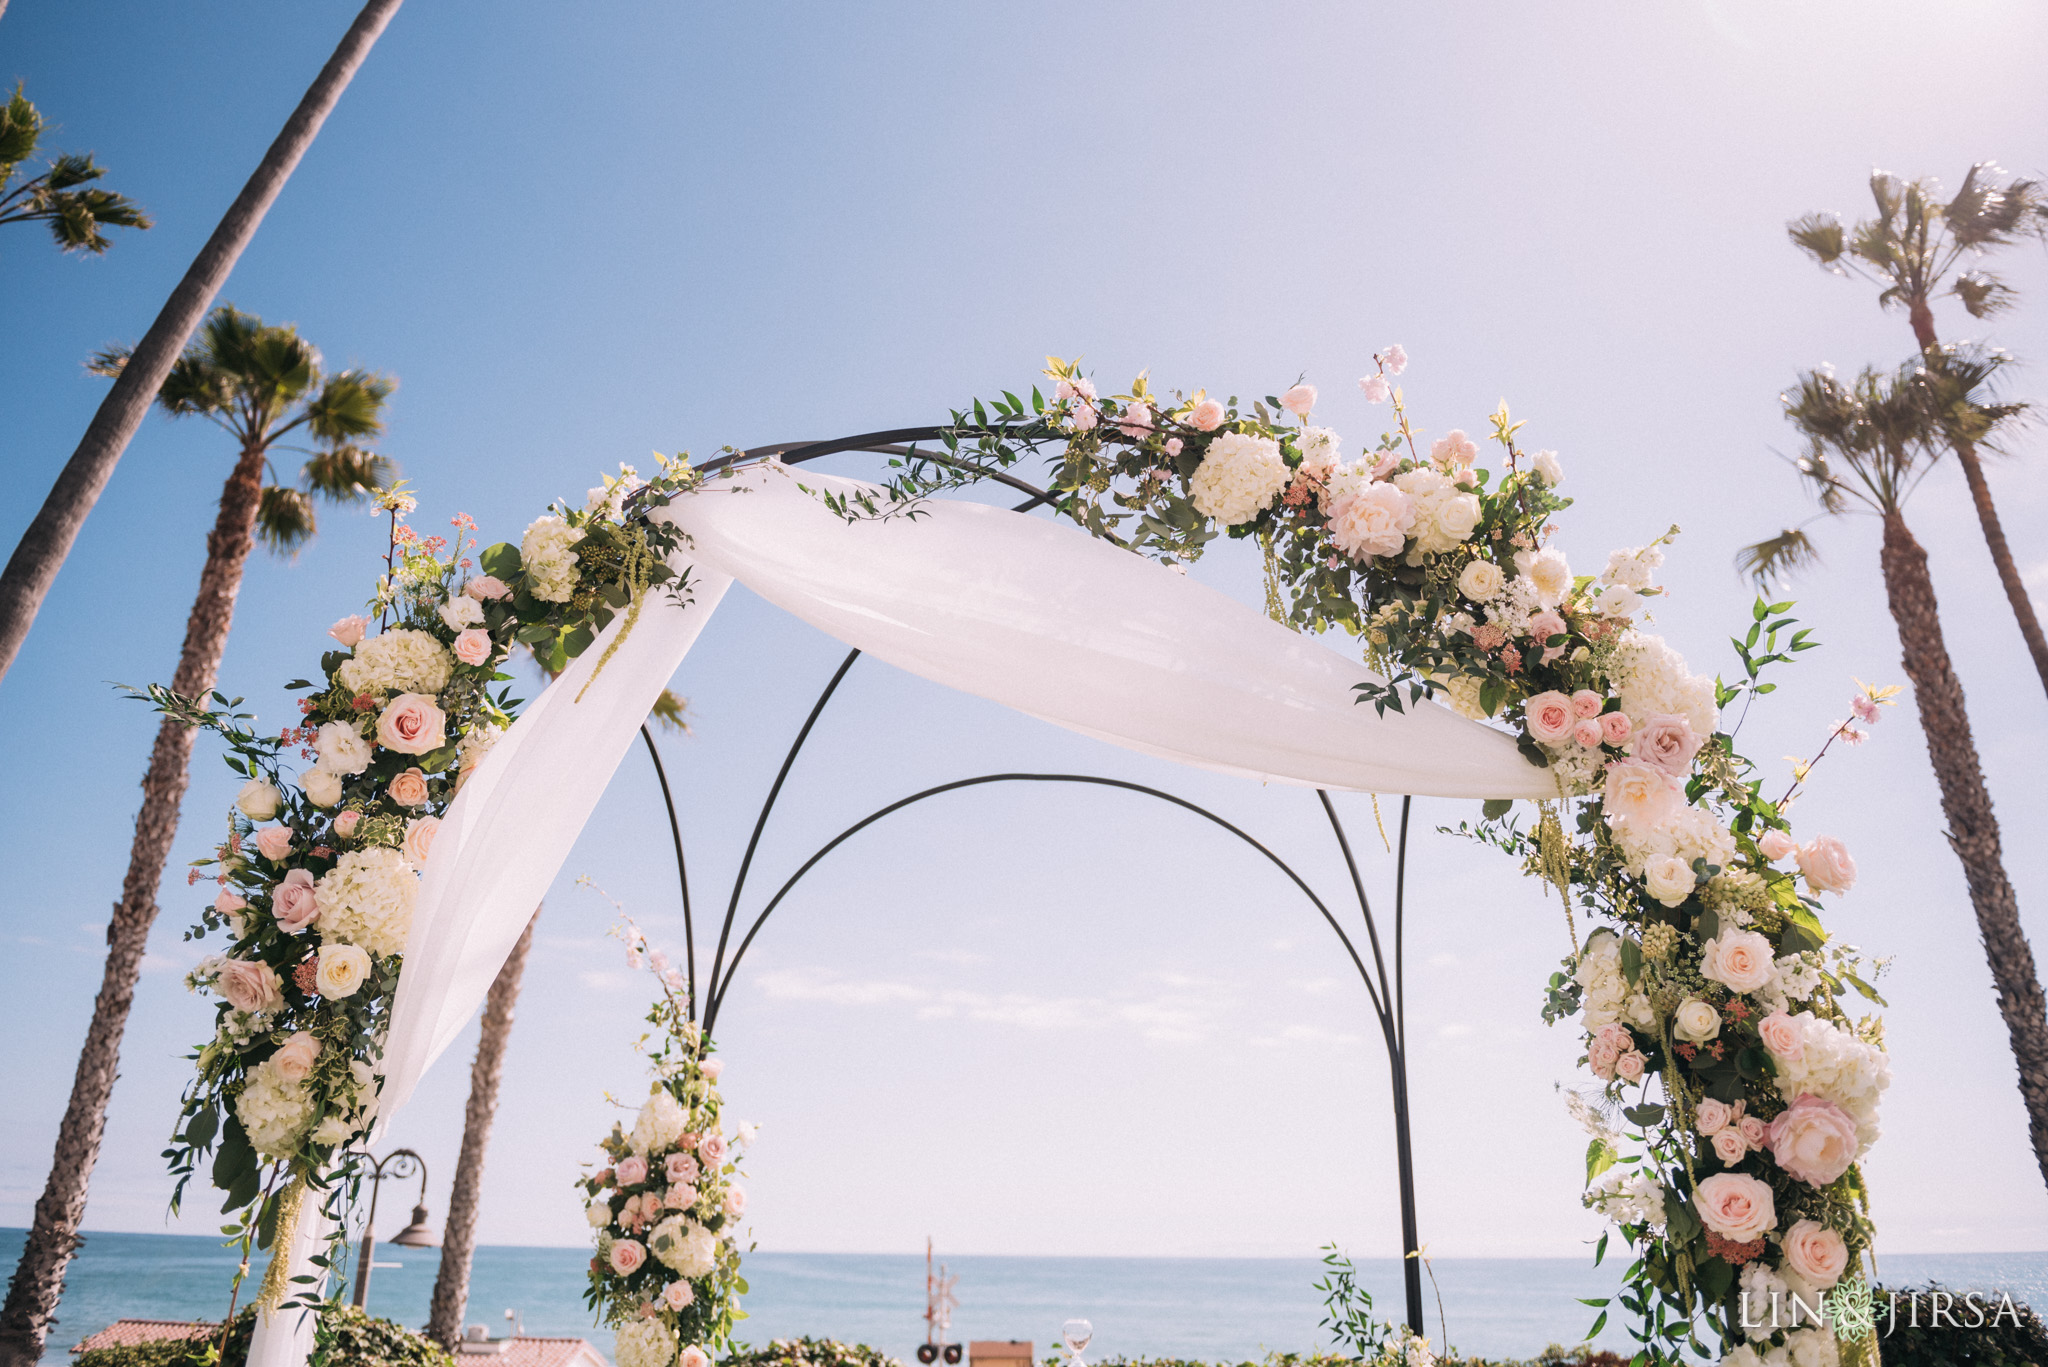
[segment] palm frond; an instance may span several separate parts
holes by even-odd
[[[649,719],[664,728],[687,736],[693,732],[687,716],[690,701],[665,688],[658,697],[650,710]]]
[[[16,166],[35,154],[44,126],[43,122],[34,105],[25,98],[22,85],[19,81],[5,107],[0,109],[0,186],[4,186]]]
[[[1950,293],[1959,298],[1970,315],[1982,319],[2009,308],[2016,302],[2017,293],[2000,278],[1987,272],[1972,270],[1959,275],[1952,284]]]
[[[1788,528],[1776,536],[1743,548],[1735,555],[1735,563],[1738,570],[1760,587],[1782,581],[1799,572],[1820,565],[1821,557],[1811,538],[1802,528]]]
[[[270,485],[262,490],[256,522],[256,530],[263,543],[274,553],[290,558],[312,540],[318,528],[311,495],[300,489]]]
[[[210,415],[227,411],[233,404],[235,393],[230,375],[214,361],[209,347],[202,343],[191,347],[175,361],[158,396],[159,404],[173,416]]]
[[[303,473],[310,490],[338,503],[359,503],[370,497],[378,490],[389,486],[397,476],[395,464],[386,457],[344,442],[334,447],[316,452],[305,464]]]
[[[1795,246],[1809,255],[1821,266],[1837,274],[1844,273],[1839,262],[1847,249],[1846,229],[1839,216],[1831,213],[1813,213],[1794,220],[1787,225],[1788,236]]]
[[[2003,185],[1996,183],[2007,174],[1993,163],[1983,162],[1971,167],[1957,196],[1943,210],[1951,234],[1960,245],[1977,250],[2007,245],[2022,236],[2048,237],[2048,197],[2039,181],[2019,177]]]
[[[124,344],[116,344],[96,351],[86,365],[89,373],[104,378],[117,378],[132,356],[133,348]]]
[[[384,407],[397,386],[394,379],[362,369],[350,369],[329,377],[317,395],[308,402],[306,411],[310,430],[320,439],[337,442],[380,435],[384,429]]]

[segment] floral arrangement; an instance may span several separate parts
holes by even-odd
[[[749,1289],[741,1276],[736,1226],[746,1210],[746,1191],[732,1180],[754,1128],[741,1123],[730,1138],[723,1132],[718,1082],[724,1066],[689,1015],[683,977],[628,919],[614,932],[626,942],[630,966],[654,973],[662,992],[645,1019],[660,1032],[661,1044],[648,1058],[654,1081],[629,1130],[620,1122],[600,1144],[606,1165],[579,1182],[596,1240],[585,1301],[616,1333],[618,1367],[707,1367],[744,1314],[736,1300]]]
[[[1829,941],[1817,898],[1851,890],[1855,862],[1832,836],[1795,841],[1787,815],[1814,761],[1774,800],[1722,717],[1776,688],[1759,676],[1815,645],[1782,604],[1759,600],[1736,650],[1746,673],[1732,685],[1698,674],[1648,626],[1667,534],[1612,554],[1598,575],[1575,574],[1555,540],[1564,470],[1555,452],[1524,450],[1505,403],[1488,420],[1504,469],[1482,467],[1479,442],[1455,429],[1424,445],[1396,380],[1409,358],[1392,345],[1359,383],[1369,401],[1391,404],[1391,426],[1353,457],[1333,430],[1311,423],[1318,392],[1305,382],[1246,406],[1202,392],[1159,395],[1142,375],[1125,393],[1104,396],[1073,362],[1049,359],[1050,399],[1037,388],[955,414],[944,457],[900,456],[883,494],[827,501],[848,519],[913,514],[919,499],[1046,451],[1055,506],[1093,533],[1182,568],[1219,535],[1256,542],[1265,558],[1269,615],[1300,630],[1350,632],[1379,678],[1357,685],[1361,701],[1399,710],[1427,696],[1506,730],[1556,787],[1528,827],[1500,800],[1457,830],[1511,853],[1564,899],[1573,950],[1549,984],[1545,1020],[1578,1016],[1596,1089],[1578,1108],[1593,1130],[1587,1203],[1613,1219],[1637,1252],[1619,1300],[1637,1318],[1638,1366],[1676,1362],[1710,1328],[1730,1367],[1832,1367],[1843,1350],[1872,1355],[1868,1328],[1821,1305],[1830,1287],[1854,1291],[1874,1235],[1858,1161],[1878,1136],[1878,1105],[1890,1077],[1879,1022],[1848,1013],[1850,991],[1878,1001],[1853,950]],[[1864,687],[1822,747],[1860,741],[1898,690]],[[1597,925],[1580,944],[1574,907]]]
[[[309,1188],[344,1202],[354,1193],[352,1145],[376,1117],[377,1070],[418,889],[442,813],[517,709],[504,663],[522,645],[556,672],[618,613],[632,614],[650,590],[687,593],[687,582],[665,563],[675,535],[668,527],[624,518],[628,496],[657,501],[696,484],[696,474],[678,457],[650,485],[629,468],[591,491],[584,509],[554,508],[528,528],[519,547],[496,544],[476,555],[475,522],[458,514],[448,536],[421,535],[405,521],[417,502],[401,485],[379,494],[391,528],[386,559],[366,611],[335,622],[317,681],[293,680],[301,718],[275,734],[259,733],[237,698],[185,699],[158,685],[138,694],[171,715],[223,738],[228,767],[244,779],[222,844],[191,870],[191,883],[210,877],[216,891],[187,940],[225,931],[227,949],[204,957],[187,983],[220,999],[214,1035],[193,1054],[197,1066],[167,1158],[178,1179],[172,1209],[205,1158],[243,1237],[269,1247],[281,1230],[288,1234]],[[285,1259],[273,1259],[265,1303],[282,1297]],[[290,758],[310,763],[288,774]]]

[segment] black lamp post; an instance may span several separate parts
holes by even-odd
[[[439,1237],[428,1224],[428,1212],[424,1203],[427,1177],[423,1160],[410,1149],[400,1149],[372,1162],[370,1173],[372,1192],[370,1211],[363,1230],[353,1301],[355,1308],[365,1308],[371,1272],[377,1264],[373,1262],[374,1226],[381,1181],[387,1175],[406,1180],[417,1170],[421,1181],[420,1202],[413,1209],[411,1222],[389,1242],[399,1246],[420,1248],[439,1247]]]

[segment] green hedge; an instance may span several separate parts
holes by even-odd
[[[428,1339],[388,1320],[375,1318],[351,1306],[330,1306],[320,1315],[310,1367],[453,1367],[450,1355]],[[91,1350],[74,1358],[74,1367],[200,1367],[217,1338],[173,1339],[151,1341],[131,1346]],[[245,1367],[256,1318],[253,1308],[246,1308],[235,1316],[219,1367]]]
[[[1913,1287],[1876,1288],[1881,1357],[1885,1367],[2048,1367],[2048,1328],[2031,1309],[2016,1299],[2011,1302],[2017,1316],[1999,1313],[2004,1291],[1956,1290],[1937,1284]],[[1957,1326],[1930,1324],[1936,1292],[1953,1298],[1952,1316]],[[1972,1329],[1965,1297],[1977,1295],[1985,1322]],[[1906,1297],[1916,1297],[1921,1308],[1918,1328],[1913,1325]],[[1893,1296],[1899,1297],[1896,1324],[1885,1334]]]
[[[736,1343],[730,1353],[720,1359],[719,1367],[904,1367],[899,1360],[865,1344],[850,1345],[836,1340],[805,1337],[796,1339],[776,1339],[763,1349],[755,1349],[743,1343]]]

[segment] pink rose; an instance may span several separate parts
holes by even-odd
[[[693,1132],[686,1132],[677,1140],[677,1148],[684,1150],[697,1150],[703,1138],[700,1134]]]
[[[1616,1076],[1626,1082],[1636,1082],[1642,1077],[1647,1061],[1645,1056],[1639,1051],[1631,1050],[1620,1056],[1615,1065]]]
[[[1722,1172],[1699,1181],[1695,1194],[1700,1217],[1708,1228],[1723,1238],[1739,1243],[1750,1243],[1775,1228],[1776,1216],[1773,1194],[1769,1186],[1751,1175]]]
[[[1606,813],[1610,818],[1646,828],[1654,827],[1676,814],[1682,803],[1681,791],[1672,776],[1653,766],[1637,760],[1627,760],[1608,765],[1604,796]]]
[[[1298,417],[1306,417],[1312,410],[1317,399],[1317,391],[1314,386],[1303,384],[1296,384],[1279,397],[1282,407]]]
[[[445,715],[431,696],[415,693],[401,693],[389,701],[380,714],[376,730],[377,743],[387,749],[406,754],[423,755],[441,747],[445,742]]]
[[[337,836],[343,839],[352,837],[359,823],[361,814],[353,809],[341,813],[334,819],[334,829]]]
[[[614,1179],[614,1169],[608,1167],[599,1171],[593,1179],[600,1188],[611,1186]]]
[[[1767,1127],[1762,1120],[1754,1116],[1742,1116],[1736,1124],[1748,1149],[1761,1149],[1765,1144]]]
[[[692,1288],[687,1280],[680,1280],[670,1283],[663,1289],[662,1300],[668,1309],[679,1311],[686,1308],[692,1303],[694,1298]]]
[[[670,1184],[681,1184],[694,1183],[699,1175],[699,1167],[695,1159],[688,1154],[674,1153],[667,1157],[665,1167],[665,1177]]]
[[[1560,614],[1551,609],[1545,609],[1532,615],[1529,620],[1529,635],[1537,643],[1547,642],[1553,637],[1565,634],[1567,630],[1566,623]],[[1545,646],[1542,658],[1547,662],[1561,655],[1565,646]]]
[[[223,915],[232,916],[245,909],[248,904],[245,899],[230,889],[223,887],[217,894],[212,905],[215,911]]]
[[[1416,511],[1412,498],[1392,484],[1374,483],[1330,501],[1325,520],[1332,542],[1349,557],[1360,560],[1375,556],[1388,557],[1400,554],[1406,546],[1408,531],[1414,526]]]
[[[1632,732],[1632,724],[1626,713],[1619,711],[1614,711],[1601,714],[1599,718],[1606,743],[1615,746],[1619,746],[1627,742]]]
[[[1803,1060],[1803,1034],[1799,1024],[1792,1016],[1781,1010],[1764,1017],[1757,1025],[1759,1037],[1769,1052],[1776,1058],[1795,1064]]]
[[[482,628],[468,628],[458,634],[453,644],[453,653],[461,663],[471,666],[482,666],[489,661],[494,652],[494,646],[490,633]]]
[[[702,1348],[693,1345],[684,1348],[680,1355],[678,1367],[711,1367],[711,1359]]]
[[[670,1186],[666,1196],[666,1207],[675,1210],[687,1210],[696,1204],[699,1194],[695,1186],[688,1184]]]
[[[1781,860],[1797,851],[1799,845],[1783,830],[1771,829],[1757,840],[1758,849],[1765,859],[1772,862]]]
[[[1381,453],[1369,472],[1374,480],[1390,479],[1401,463],[1401,455],[1398,449],[1390,449]]]
[[[416,867],[424,868],[441,821],[438,817],[426,816],[415,819],[408,824],[402,847],[403,856]]]
[[[1180,437],[1171,437],[1165,444],[1165,452],[1170,457],[1176,457],[1181,453],[1184,444]]]
[[[364,637],[369,622],[361,615],[350,615],[339,620],[328,630],[328,634],[345,648],[354,648]]]
[[[1855,1159],[1859,1148],[1855,1122],[1836,1104],[1809,1093],[1802,1093],[1787,1110],[1767,1125],[1765,1141],[1778,1165],[1793,1177],[1821,1188],[1840,1178]]]
[[[293,848],[293,831],[288,827],[279,826],[265,828],[256,833],[256,844],[263,857],[274,862],[282,860]]]
[[[1621,1051],[1608,1042],[1596,1038],[1588,1044],[1588,1066],[1601,1080],[1612,1080]]]
[[[639,1185],[645,1182],[648,1172],[648,1163],[645,1158],[637,1155],[630,1155],[617,1161],[615,1169],[616,1181],[621,1188]]]
[[[708,1082],[717,1083],[722,1074],[724,1063],[720,1058],[707,1058],[700,1064],[700,1070],[703,1076]]]
[[[1574,714],[1570,697],[1561,692],[1553,690],[1532,696],[1525,702],[1525,723],[1531,738],[1540,744],[1556,745],[1570,736],[1576,719]]]
[[[295,934],[304,930],[318,918],[319,909],[313,876],[307,869],[292,869],[272,891],[272,913],[280,930]]]
[[[1857,874],[1857,869],[1845,846],[1833,836],[1819,836],[1797,851],[1797,865],[1812,891],[1819,893],[1846,893],[1853,887]]]
[[[1723,1130],[1733,1121],[1734,1117],[1728,1104],[1714,1098],[1707,1098],[1700,1102],[1696,1112],[1695,1128],[1702,1137],[1711,1137]]]
[[[714,1171],[723,1164],[728,1152],[727,1142],[721,1135],[711,1134],[705,1136],[700,1143],[698,1150],[707,1165]]]
[[[1432,442],[1431,459],[1438,463],[1446,466],[1471,466],[1476,460],[1479,451],[1476,443],[1462,430],[1454,429]]]
[[[1214,431],[1222,425],[1226,416],[1226,411],[1222,403],[1213,399],[1204,399],[1193,407],[1189,416],[1189,424],[1199,431]]]
[[[1649,718],[1634,738],[1633,754],[1639,759],[1681,779],[1690,773],[1693,758],[1701,744],[1687,718],[1672,714],[1661,714]]]
[[[1802,1219],[1794,1224],[1782,1238],[1786,1264],[1803,1279],[1822,1291],[1832,1287],[1848,1268],[1848,1251],[1841,1235],[1810,1219]]]
[[[462,591],[473,599],[480,601],[505,599],[511,595],[508,587],[497,577],[487,574],[474,577],[466,583]]]
[[[1574,715],[1581,719],[1597,719],[1602,713],[1605,703],[1604,697],[1595,691],[1583,689],[1572,693],[1571,700]]]
[[[729,1187],[723,1203],[724,1213],[732,1218],[742,1216],[746,1207],[746,1191],[735,1184]]]
[[[271,1060],[279,1074],[291,1082],[302,1082],[309,1076],[322,1048],[320,1040],[309,1032],[300,1031],[292,1033],[273,1055]]]
[[[646,1257],[646,1250],[640,1242],[630,1239],[620,1239],[613,1242],[609,1251],[609,1261],[612,1271],[621,1276],[630,1276],[642,1266]]]
[[[215,982],[216,990],[236,1010],[251,1013],[270,1013],[281,1009],[284,1003],[279,975],[265,963],[229,958],[220,964]]]
[[[426,777],[420,768],[412,767],[395,776],[388,786],[387,791],[392,800],[400,806],[411,807],[422,806],[427,802],[429,795]]]
[[[1711,1142],[1717,1158],[1726,1166],[1733,1166],[1744,1158],[1749,1149],[1738,1128],[1724,1128],[1711,1136]]]
[[[1593,718],[1585,718],[1576,722],[1572,729],[1573,739],[1580,745],[1589,749],[1598,747],[1603,741],[1603,730],[1598,720]]]
[[[1760,933],[1729,928],[1708,941],[1702,950],[1701,971],[1705,977],[1721,983],[1735,993],[1752,993],[1768,985],[1776,971],[1774,953],[1768,941]]]

